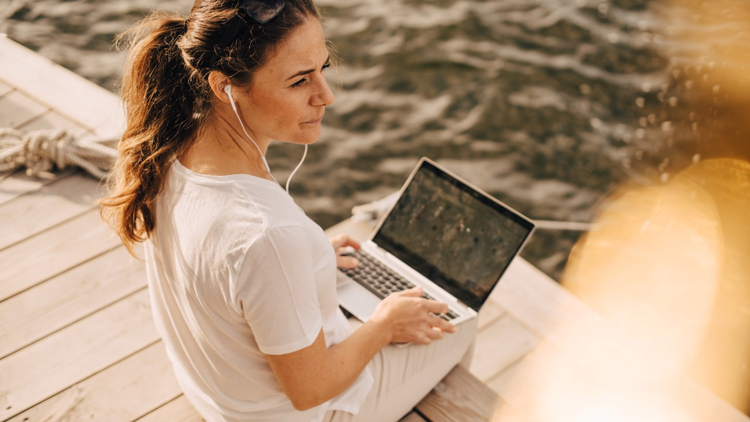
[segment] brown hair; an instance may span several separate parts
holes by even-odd
[[[320,19],[319,12],[311,0],[286,0],[284,8],[274,19],[262,25],[256,24],[245,28],[229,46],[219,53],[219,60],[211,67],[211,57],[229,22],[238,10],[238,0],[196,0],[187,19],[160,13],[152,14],[135,27],[118,37],[118,44],[128,38],[130,49],[124,73],[121,94],[125,109],[127,125],[119,144],[118,155],[110,180],[110,196],[99,201],[102,216],[118,234],[131,255],[135,243],[146,240],[155,227],[154,205],[169,167],[177,155],[187,149],[198,131],[211,115],[212,94],[207,75],[214,69],[228,76],[233,86],[250,87],[253,73],[265,63],[292,31],[311,17]]]

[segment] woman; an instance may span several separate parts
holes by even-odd
[[[470,356],[476,323],[463,323],[459,329],[431,313],[446,312],[446,304],[422,299],[419,289],[398,293],[384,300],[370,320],[354,330],[339,309],[335,291],[336,268],[357,266],[355,259],[335,254],[339,248],[360,246],[346,235],[329,240],[273,179],[264,156],[271,140],[307,145],[318,140],[325,107],[335,101],[323,75],[330,62],[318,11],[311,0],[234,0],[197,0],[188,19],[152,15],[136,31],[124,78],[122,94],[127,113],[127,128],[121,141],[112,194],[102,202],[104,213],[131,252],[135,243],[145,241],[145,252],[154,318],[181,387],[200,414],[210,421],[268,420],[396,420],[405,414],[461,359]],[[419,344],[402,347],[389,346],[391,342]]]

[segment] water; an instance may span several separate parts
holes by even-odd
[[[350,215],[351,206],[378,199],[398,189],[421,155],[431,157],[533,219],[591,221],[598,201],[613,187],[624,182],[647,184],[669,179],[669,175],[708,154],[699,143],[719,129],[705,130],[707,120],[729,133],[730,114],[722,121],[721,95],[728,95],[708,76],[713,70],[702,56],[700,40],[688,39],[684,34],[698,34],[700,2],[689,1],[678,4],[641,0],[509,0],[503,1],[321,0],[327,36],[335,45],[339,57],[338,76],[330,72],[336,103],[327,110],[321,139],[311,147],[306,162],[292,183],[291,192],[312,218],[325,228]],[[158,3],[144,0],[5,0],[0,7],[0,32],[108,89],[116,92],[125,54],[112,48],[112,39],[152,10]],[[579,232],[539,230],[522,255],[557,280]],[[269,150],[269,163],[279,181],[285,179],[303,154],[300,146],[276,145]],[[185,14],[192,3],[187,0],[158,1],[159,8]],[[736,35],[744,22],[727,18],[723,28]],[[716,26],[705,25],[705,33],[715,33]]]

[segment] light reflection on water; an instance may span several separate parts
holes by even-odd
[[[664,180],[699,157],[698,138],[714,111],[695,108],[696,103],[726,93],[720,88],[714,92],[714,65],[702,64],[696,40],[679,37],[696,26],[689,7],[645,0],[420,1],[416,0],[321,0],[327,36],[336,46],[340,59],[337,76],[330,74],[337,102],[327,111],[322,138],[313,146],[291,189],[299,204],[324,228],[348,216],[352,206],[377,199],[399,188],[417,160],[424,155],[437,160],[533,219],[590,221],[596,201],[620,182],[631,180],[647,184]],[[111,40],[158,4],[153,1],[73,0],[13,0],[0,7],[0,31],[103,86],[115,91],[125,54],[111,49]],[[578,232],[539,230],[522,255],[558,280]],[[301,157],[302,149],[278,144],[269,151],[269,162],[280,181],[284,179]],[[190,0],[159,1],[158,8],[185,13],[190,6]]]

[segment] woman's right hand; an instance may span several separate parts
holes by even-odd
[[[381,301],[370,319],[382,325],[389,333],[391,342],[400,343],[430,344],[432,340],[443,338],[445,332],[452,333],[456,331],[455,325],[433,314],[448,313],[448,305],[437,301],[421,298],[422,288],[418,286],[411,289],[391,294]]]

